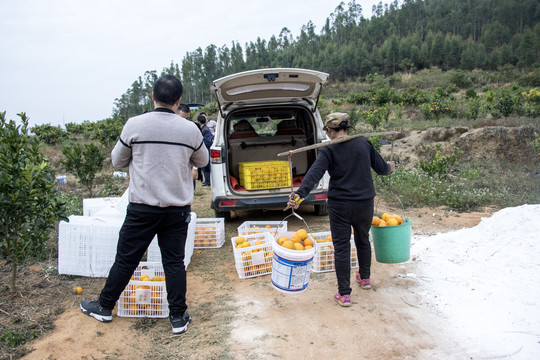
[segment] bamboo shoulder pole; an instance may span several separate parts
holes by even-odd
[[[390,131],[386,132],[375,132],[369,133],[359,134],[338,138],[327,142],[314,144],[284,152],[277,154],[278,157],[291,155],[297,153],[331,145],[352,140],[353,139],[364,136],[365,137],[377,136],[382,135],[394,135],[400,133],[395,131]]]

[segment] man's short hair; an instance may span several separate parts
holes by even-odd
[[[204,125],[205,124],[207,120],[205,116],[204,115],[200,115],[197,117],[197,121],[200,123]]]
[[[182,95],[183,91],[183,85],[179,79],[172,75],[164,75],[158,79],[155,83],[153,88],[154,100],[161,103],[168,105],[174,105],[179,99]]]
[[[190,114],[190,107],[185,104],[180,104],[177,111],[180,112],[180,111],[186,113]]]

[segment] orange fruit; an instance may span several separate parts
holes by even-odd
[[[73,288],[73,293],[77,295],[80,295],[83,291],[83,289],[79,286]]]
[[[332,236],[330,235],[328,235],[326,239],[327,242],[332,242]]]
[[[384,227],[388,226],[386,221],[382,220],[381,221],[378,226],[380,227]]]
[[[282,246],[289,249],[293,249],[294,247],[294,243],[292,241],[288,240],[283,242]]]
[[[290,239],[293,243],[300,243],[302,239],[297,235],[295,234],[296,235],[292,235]]]
[[[300,237],[301,240],[305,240],[306,239],[308,235],[306,230],[304,229],[299,229],[296,233],[297,236]]]
[[[372,225],[374,226],[378,226],[381,220],[379,217],[375,216],[374,216],[372,220]]]
[[[313,240],[309,238],[305,238],[307,239],[304,239],[303,243],[304,247],[307,246],[312,246],[313,244]]]
[[[389,214],[388,213],[384,213],[381,215],[381,219],[385,221],[387,221],[387,219],[389,216]]]
[[[389,217],[387,223],[388,226],[394,226],[399,225],[399,224],[398,220],[394,217]]]
[[[245,238],[240,236],[235,239],[235,243],[238,245],[243,243],[245,242]]]
[[[394,217],[398,222],[398,224],[401,224],[399,225],[403,224],[403,220],[401,216],[395,214],[391,216]]]
[[[153,277],[152,277],[151,281],[157,281],[161,282],[162,281],[161,276],[155,276]]]
[[[295,243],[294,244],[294,250],[304,250],[304,246],[299,242]]]
[[[306,246],[304,246],[304,250],[309,250],[313,248],[312,246],[308,245]]]
[[[272,226],[270,225],[266,225],[265,228],[272,228]]]
[[[257,240],[254,245],[259,245],[263,244],[263,241],[259,240]]]
[[[285,236],[281,237],[278,240],[278,244],[281,245],[282,245],[284,241],[288,241],[290,239],[287,237],[283,237]]]

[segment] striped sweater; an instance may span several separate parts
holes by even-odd
[[[191,172],[191,166],[202,167],[208,164],[209,158],[208,149],[204,146],[202,135],[196,124],[177,115],[171,110],[164,108],[158,108],[153,111],[129,119],[124,126],[120,138],[111,153],[113,167],[118,168],[124,168],[129,166],[129,203],[142,204],[163,208],[171,206],[181,207],[192,204],[193,198],[193,182]]]

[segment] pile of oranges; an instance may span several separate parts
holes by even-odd
[[[377,227],[394,226],[403,224],[403,220],[401,216],[394,214],[383,213],[380,218],[378,216],[374,216],[372,221],[372,225]]]
[[[308,250],[313,248],[313,240],[308,237],[308,232],[304,229],[300,229],[289,238],[285,236],[283,236],[277,239],[278,244],[288,249],[297,250]]]
[[[249,241],[245,241],[247,240],[243,237],[242,236],[238,236],[235,240],[236,245],[235,246],[237,249],[244,248],[252,246]],[[256,240],[253,246],[258,245],[262,245],[263,243],[264,242],[260,240]],[[253,252],[259,251],[261,249],[254,249]]]

